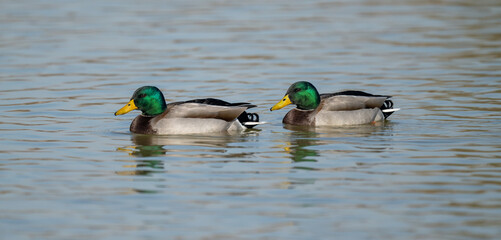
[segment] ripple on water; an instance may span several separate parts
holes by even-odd
[[[301,1],[277,2],[202,1],[197,3],[182,1],[146,1],[139,5],[131,1],[40,2],[5,1],[0,9],[0,64],[0,190],[1,232],[14,238],[84,239],[106,238],[273,239],[321,239],[328,236],[351,239],[497,239],[500,234],[501,177],[500,153],[500,67],[499,1],[470,1],[434,2],[417,0],[410,2]],[[239,135],[195,136],[150,136],[130,134],[127,129],[136,112],[116,118],[113,113],[127,102],[135,89],[144,85],[158,85],[169,102],[214,96],[229,101],[247,101],[259,106],[253,109],[267,124]],[[302,80],[312,81],[322,93],[352,89],[393,96],[394,105],[402,109],[383,124],[333,128],[298,128],[281,125],[281,121],[287,110],[269,112],[268,108],[281,98],[291,83]]]

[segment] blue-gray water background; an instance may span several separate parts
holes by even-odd
[[[157,1],[153,0],[69,1],[1,0],[0,5],[0,239],[498,239],[501,234],[501,79],[501,1],[298,1]],[[158,137],[131,135],[127,129],[136,112],[115,118],[112,113],[128,101],[133,91],[142,85],[154,85],[162,89],[168,102],[215,96],[230,101],[248,101],[258,105],[255,110],[267,124],[238,136],[180,136]],[[300,80],[309,80],[323,92],[353,89],[394,96],[394,104],[401,109],[386,124],[312,130],[284,128],[280,121],[289,108],[269,113],[268,108],[281,98],[290,84]]]

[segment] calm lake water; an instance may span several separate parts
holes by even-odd
[[[211,1],[63,1],[5,0],[0,5],[0,239],[499,239],[501,230],[501,1],[495,1]],[[204,97],[217,97],[229,101],[248,101],[258,105],[255,110],[267,124],[239,135],[191,136],[147,136],[129,134],[129,123],[138,113],[116,117],[112,114],[127,102],[135,88],[152,84],[162,89],[168,102]],[[290,84],[300,80],[311,81],[323,92],[353,89],[394,96],[395,107],[403,108],[383,124],[339,128],[289,129],[280,123],[289,108],[270,113],[268,109],[282,97]]]

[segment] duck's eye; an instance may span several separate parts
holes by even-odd
[[[300,88],[296,88],[295,90],[294,88],[294,92],[296,92],[296,93],[302,90]]]
[[[143,98],[147,95],[145,94],[140,94],[139,93],[138,98]]]

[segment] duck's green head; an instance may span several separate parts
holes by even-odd
[[[316,108],[320,103],[320,97],[318,92],[314,86],[310,83],[305,81],[301,81],[295,83],[290,86],[282,100],[273,106],[270,110],[271,111],[280,109],[290,104],[296,104],[298,109],[305,110],[312,110]]]
[[[162,113],[166,110],[166,106],[165,99],[161,91],[157,87],[151,86],[144,86],[139,88],[135,91],[128,104],[127,104],[115,113],[115,116],[125,114],[133,110],[137,109],[141,110],[143,115],[148,116],[154,116],[158,115]]]

